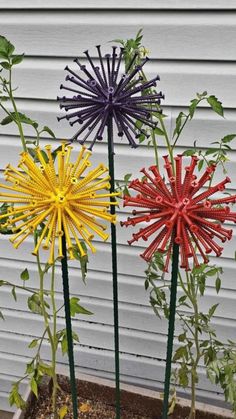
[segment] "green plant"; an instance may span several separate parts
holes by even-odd
[[[236,346],[235,342],[229,340],[228,343],[229,343],[228,347],[219,346],[214,359],[208,364],[207,369],[207,373],[208,377],[213,384],[220,385],[224,392],[225,400],[231,404],[235,419],[236,417]]]
[[[182,270],[179,270],[178,281],[178,288],[180,295],[177,308],[177,315],[182,326],[182,330],[178,337],[179,345],[172,360],[178,364],[175,376],[176,382],[184,388],[191,384],[191,406],[189,419],[195,419],[196,387],[198,379],[198,370],[201,359],[207,367],[215,359],[218,352],[224,345],[217,338],[215,331],[211,326],[211,321],[218,304],[209,307],[207,313],[200,310],[199,303],[205,292],[206,282],[210,279],[215,278],[215,287],[217,294],[221,286],[222,269],[215,266],[203,264],[182,275]],[[159,145],[163,145],[163,140],[174,169],[174,154],[182,133],[186,126],[193,118],[200,104],[207,103],[213,111],[223,118],[224,112],[221,102],[214,95],[210,95],[205,91],[191,100],[186,112],[181,111],[176,118],[175,125],[169,135],[165,122],[166,115],[160,112],[160,108],[157,104],[155,116],[158,126],[154,129],[148,128],[150,136],[148,146],[153,148],[156,167],[159,167]],[[169,318],[169,304],[168,300],[170,284],[166,279],[166,274],[160,273],[163,269],[163,255],[156,252],[146,270],[145,288],[150,290],[150,301],[156,316]],[[184,151],[183,155],[199,155],[198,171],[213,163],[217,166],[220,164],[226,174],[225,163],[229,160],[228,153],[231,149],[231,143],[235,138],[236,134],[230,134],[217,141],[213,142],[211,146],[203,150],[199,149],[195,142],[192,148]],[[134,39],[124,40],[114,40],[122,45],[125,51],[125,57],[126,69],[135,55],[134,65],[140,62],[147,50],[142,44],[142,31],[140,30]],[[126,194],[129,175],[125,175],[123,189]],[[145,82],[147,77],[141,69],[141,76]],[[141,143],[145,140],[145,135],[139,139]],[[173,400],[170,404],[171,411],[174,405]],[[155,91],[151,88],[150,93]]]
[[[20,276],[23,282],[22,286],[5,280],[0,280],[0,287],[10,287],[13,298],[17,302],[17,290],[20,289],[25,291],[30,294],[27,301],[29,311],[42,317],[44,324],[44,330],[41,337],[36,337],[29,343],[29,348],[35,351],[34,355],[26,367],[25,375],[12,385],[12,389],[9,398],[10,406],[14,404],[18,407],[25,408],[25,403],[20,393],[19,386],[23,380],[28,379],[33,393],[38,397],[38,386],[43,375],[47,375],[51,378],[53,383],[52,400],[52,410],[55,419],[61,414],[57,410],[56,405],[57,393],[59,389],[56,370],[58,348],[61,347],[62,354],[68,353],[67,338],[67,333],[66,329],[58,330],[57,323],[57,319],[65,305],[57,307],[56,301],[55,282],[55,265],[57,260],[55,260],[53,265],[43,264],[37,254],[37,262],[39,281],[39,287],[35,289],[29,286],[30,280],[30,274],[27,268],[23,270]],[[0,35],[0,58],[4,60],[0,64],[0,107],[6,116],[2,120],[0,124],[3,126],[13,123],[18,127],[23,151],[28,152],[37,162],[37,156],[36,149],[43,134],[49,135],[53,140],[56,136],[51,129],[46,126],[39,128],[39,124],[34,120],[22,113],[18,111],[17,104],[14,96],[15,88],[13,87],[12,74],[14,67],[22,62],[24,55],[14,55],[15,47],[4,37]],[[11,205],[5,202],[0,208],[0,215],[6,215],[0,222],[0,234],[13,234],[12,230],[6,225],[7,215],[11,209]],[[93,314],[80,305],[79,298],[73,297],[70,300],[70,309],[72,318],[78,314],[89,315]],[[73,252],[75,258],[80,262],[83,282],[86,278],[88,258],[80,253],[79,249],[74,245]],[[49,343],[51,350],[51,363],[45,363],[42,359],[41,352],[43,342]],[[34,139],[26,139],[24,132],[24,125],[31,125]],[[35,246],[38,243],[40,230],[39,229],[34,233]],[[50,287],[47,290],[46,281],[46,275],[51,275]],[[78,342],[79,338],[77,334],[73,332],[73,340]],[[54,159],[61,146],[52,153]],[[0,317],[4,320],[4,315],[0,311]],[[42,222],[40,229],[44,229],[45,225]],[[83,250],[86,250],[86,245],[82,243]]]

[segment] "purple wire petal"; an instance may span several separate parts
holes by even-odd
[[[87,50],[84,53],[89,64],[89,68],[82,64],[77,57],[75,61],[83,75],[80,75],[66,66],[65,70],[70,73],[66,76],[66,81],[77,86],[82,90],[78,90],[68,86],[61,85],[60,88],[74,93],[73,97],[67,97],[65,96],[56,98],[60,101],[60,108],[65,110],[66,116],[59,117],[58,120],[65,119],[69,120],[71,126],[77,123],[82,124],[81,128],[77,132],[70,141],[78,140],[82,145],[87,139],[91,138],[91,143],[89,149],[92,149],[96,141],[101,141],[104,137],[104,132],[109,119],[112,118],[117,129],[118,136],[121,137],[125,136],[132,148],[137,147],[135,140],[141,135],[149,136],[144,127],[155,128],[158,122],[154,119],[154,112],[162,112],[159,107],[161,99],[165,98],[161,92],[151,91],[159,79],[159,75],[150,80],[144,81],[140,72],[149,58],[145,58],[139,65],[135,65],[138,54],[135,54],[129,64],[125,74],[119,76],[121,63],[124,53],[124,48],[121,48],[117,54],[117,47],[113,45],[111,54],[106,54],[104,58],[102,57],[100,44],[96,47],[98,52],[99,66],[95,65],[92,58]],[[113,139],[107,139],[112,142],[111,147],[114,151]],[[142,127],[137,126],[138,121],[142,123]],[[79,137],[84,133],[84,138]]]

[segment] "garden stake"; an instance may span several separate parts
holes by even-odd
[[[153,113],[153,104],[160,104],[161,99],[165,96],[161,93],[146,94],[146,90],[155,86],[160,77],[156,75],[153,79],[144,82],[140,73],[143,67],[149,59],[145,57],[139,65],[134,65],[138,54],[135,54],[124,74],[120,75],[120,67],[125,49],[120,48],[118,54],[116,45],[112,47],[112,53],[102,57],[100,45],[96,45],[100,67],[96,66],[87,50],[84,52],[89,65],[89,70],[77,57],[74,61],[78,65],[81,75],[67,66],[65,70],[69,73],[66,77],[67,84],[61,84],[60,88],[70,92],[70,97],[63,96],[58,98],[61,107],[67,114],[58,118],[58,120],[67,119],[72,127],[76,124],[82,125],[71,139],[72,142],[77,140],[83,145],[89,137],[92,139],[89,147],[91,151],[97,140],[101,141],[104,137],[104,133],[107,125],[108,141],[108,154],[110,181],[111,186],[110,192],[115,193],[114,165],[113,121],[117,129],[118,137],[126,137],[131,148],[135,148],[139,145],[133,140],[143,136],[148,139],[149,135],[143,127],[155,128],[156,124],[151,117]],[[120,377],[119,354],[119,330],[118,307],[117,257],[116,228],[112,223],[111,228],[113,287],[115,358],[116,394],[116,418],[120,419]],[[115,206],[111,204],[111,214],[115,215]],[[140,127],[137,122],[141,123]]]
[[[168,331],[167,352],[166,359],[165,380],[164,391],[163,412],[162,419],[167,419],[168,415],[169,395],[170,387],[171,371],[172,359],[173,345],[175,324],[176,304],[177,287],[178,277],[179,253],[179,245],[174,242],[173,248],[172,269],[171,279],[170,296],[170,305],[169,320]]]
[[[182,180],[182,154],[175,157],[175,170],[167,155],[163,157],[165,162],[164,167],[167,173],[168,183],[164,181],[157,166],[151,166],[148,172],[144,167],[139,171],[146,176],[141,179],[135,179],[130,182],[129,187],[139,193],[135,196],[132,194],[124,196],[124,206],[138,207],[132,211],[133,217],[128,217],[127,221],[121,222],[121,226],[135,226],[140,223],[144,224],[137,233],[133,233],[132,239],[128,241],[130,245],[140,239],[146,241],[155,234],[153,241],[149,244],[141,256],[145,261],[150,262],[155,252],[166,253],[166,258],[163,268],[163,272],[168,272],[169,263],[172,256],[172,273],[170,293],[170,306],[167,349],[163,411],[162,419],[166,419],[168,415],[168,405],[175,320],[179,253],[180,255],[180,268],[190,271],[189,259],[193,259],[193,266],[198,267],[200,266],[196,252],[197,248],[205,264],[209,261],[207,255],[213,251],[219,257],[222,253],[223,248],[214,239],[220,239],[222,243],[232,238],[232,229],[226,229],[222,225],[226,220],[236,222],[236,213],[230,211],[230,207],[221,205],[236,202],[236,195],[215,199],[209,199],[213,194],[224,191],[226,184],[230,182],[229,176],[214,186],[210,186],[203,192],[198,193],[204,185],[211,179],[215,170],[215,164],[209,165],[199,179],[193,172],[199,160],[197,156],[191,156],[190,165],[184,168],[185,173]],[[193,242],[196,246],[194,249]]]
[[[77,419],[78,415],[77,410],[78,406],[74,366],[73,345],[73,339],[71,321],[68,274],[67,251],[71,260],[75,259],[74,252],[76,245],[81,257],[87,255],[80,241],[82,239],[94,253],[96,249],[91,242],[95,233],[103,240],[107,240],[109,236],[105,231],[107,227],[100,219],[113,223],[116,222],[115,212],[109,214],[108,209],[118,204],[114,198],[120,193],[111,193],[106,192],[110,187],[108,169],[101,163],[94,169],[85,174],[87,168],[91,166],[89,159],[91,152],[82,147],[75,163],[70,162],[72,147],[62,142],[61,149],[56,150],[57,165],[53,159],[50,144],[45,147],[46,153],[37,146],[36,150],[38,161],[37,163],[28,152],[21,153],[21,160],[18,166],[21,168],[21,172],[9,164],[5,171],[6,178],[13,186],[0,184],[0,187],[6,189],[5,193],[0,192],[0,201],[17,204],[10,208],[7,214],[0,215],[0,219],[8,218],[6,225],[13,227],[15,233],[10,240],[17,249],[27,237],[37,231],[38,226],[44,223],[44,227],[40,231],[37,242],[32,254],[37,256],[41,245],[44,250],[49,250],[48,264],[53,266],[57,257],[61,260],[65,309],[66,325],[70,371],[71,388],[73,407],[73,418]],[[44,158],[47,152],[47,159]],[[112,201],[107,200],[108,196]]]
[[[109,192],[113,193],[115,189],[114,165],[113,120],[117,129],[118,137],[126,137],[132,149],[138,146],[134,139],[143,136],[148,138],[149,134],[143,129],[145,125],[151,128],[155,128],[156,124],[151,117],[153,113],[153,104],[160,104],[161,99],[165,96],[161,93],[146,94],[146,90],[151,87],[155,87],[159,79],[158,75],[145,83],[139,73],[148,60],[148,56],[138,65],[134,65],[138,54],[135,54],[124,74],[120,76],[120,68],[125,48],[120,48],[118,54],[116,45],[112,47],[112,53],[102,57],[100,45],[96,45],[100,66],[96,66],[87,50],[84,52],[89,65],[89,69],[77,58],[73,61],[78,65],[81,75],[67,66],[65,69],[68,73],[65,80],[70,84],[62,85],[59,88],[70,92],[70,97],[63,96],[57,98],[60,102],[60,108],[65,110],[66,115],[58,117],[58,121],[66,118],[72,127],[76,124],[82,125],[71,139],[72,142],[77,140],[83,145],[88,138],[92,138],[89,150],[93,148],[95,142],[103,139],[106,126],[108,134],[108,154],[110,181],[111,187]],[[116,399],[116,418],[120,419],[120,377],[119,354],[119,330],[118,305],[117,260],[116,227],[112,223],[111,230],[113,285],[114,329],[115,353]],[[115,215],[115,206],[111,204],[111,214]],[[137,124],[137,120],[141,123],[141,127]]]
[[[77,388],[75,376],[74,356],[73,349],[73,342],[72,329],[70,307],[70,299],[69,286],[68,269],[67,252],[65,236],[65,232],[62,237],[62,249],[64,257],[61,259],[61,263],[63,284],[63,289],[65,309],[66,326],[66,330],[68,349],[68,353],[70,373],[70,380],[72,400],[73,412],[73,419],[78,419],[78,403]]]
[[[120,371],[119,348],[119,325],[118,302],[118,287],[117,264],[117,251],[116,232],[116,228],[115,224],[111,224],[111,233],[112,255],[112,265],[113,287],[113,300],[114,322],[114,333],[115,355],[115,366],[116,388],[116,419],[120,419]],[[114,161],[114,153],[112,149],[113,139],[113,129],[112,118],[110,117],[108,121],[108,125],[107,129],[108,133],[108,151],[109,165],[110,183],[111,183],[110,194],[114,193],[115,189]],[[115,205],[111,205],[110,211],[112,215],[115,215],[116,211]],[[113,199],[111,197],[111,202]]]

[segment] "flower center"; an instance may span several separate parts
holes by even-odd
[[[186,208],[190,202],[191,201],[187,198],[182,199],[181,201],[177,202],[175,206],[177,210],[178,208],[179,212],[181,210],[186,209]]]
[[[63,192],[59,191],[61,192],[59,192],[55,195],[54,196],[56,206],[64,207],[66,205],[67,201],[66,197]]]

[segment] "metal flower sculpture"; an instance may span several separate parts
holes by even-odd
[[[95,65],[88,52],[84,51],[90,66],[89,71],[85,65],[82,65],[78,59],[74,60],[81,71],[82,75],[78,74],[67,66],[65,68],[69,73],[66,78],[70,85],[62,85],[59,87],[75,94],[70,97],[58,97],[61,108],[68,112],[66,116],[58,117],[58,120],[65,119],[69,120],[71,126],[77,123],[82,125],[70,141],[74,141],[84,133],[84,137],[78,140],[83,145],[89,136],[93,138],[89,149],[92,149],[97,140],[102,140],[104,136],[104,130],[110,118],[115,122],[119,138],[125,135],[131,147],[138,147],[134,139],[137,138],[142,134],[148,137],[146,131],[142,128],[142,124],[153,128],[157,125],[152,119],[153,111],[157,112],[157,105],[163,97],[162,93],[150,93],[150,88],[156,85],[156,81],[160,79],[158,75],[149,81],[144,81],[140,73],[148,58],[145,58],[140,65],[135,65],[137,53],[133,58],[128,67],[125,74],[120,77],[120,67],[124,51],[122,47],[117,55],[117,47],[113,47],[112,54],[106,54],[104,58],[102,56],[100,46],[97,46],[98,56],[100,67]],[[113,140],[110,138],[112,148],[112,152],[114,152]],[[139,121],[140,125],[136,123]]]
[[[45,147],[46,153],[37,146],[36,153],[39,164],[26,152],[21,153],[21,159],[19,165],[21,172],[9,164],[5,171],[5,178],[13,185],[0,184],[1,188],[12,191],[12,193],[0,192],[0,202],[7,202],[15,205],[9,207],[7,224],[11,226],[16,233],[11,240],[16,248],[43,223],[37,244],[32,254],[36,256],[42,243],[42,248],[50,251],[48,263],[53,264],[55,257],[56,238],[58,242],[58,257],[63,258],[62,236],[64,235],[69,256],[73,260],[73,238],[82,256],[85,254],[80,239],[84,240],[93,252],[97,251],[91,241],[96,233],[103,241],[110,237],[104,231],[107,226],[96,219],[101,219],[114,224],[117,218],[106,211],[110,205],[116,205],[116,202],[107,201],[106,198],[115,196],[118,194],[106,192],[110,187],[108,169],[102,164],[85,174],[86,169],[91,165],[89,159],[91,152],[82,147],[75,163],[70,162],[72,147],[63,144],[56,154],[58,170],[54,162],[50,144]],[[5,213],[0,219],[7,217]]]
[[[130,217],[121,225],[128,226],[134,226],[141,223],[150,223],[147,227],[141,228],[138,233],[133,234],[133,239],[127,242],[131,244],[141,238],[146,241],[151,236],[157,232],[157,235],[141,256],[147,261],[151,259],[154,252],[167,252],[164,269],[167,273],[174,242],[179,245],[181,260],[180,266],[186,270],[190,270],[189,259],[193,258],[194,266],[200,265],[195,250],[198,250],[203,259],[204,263],[208,262],[207,254],[214,252],[217,257],[221,255],[223,248],[216,243],[215,238],[224,242],[232,237],[232,230],[221,226],[226,220],[236,222],[236,213],[231,211],[229,207],[223,204],[236,203],[236,196],[229,196],[219,199],[208,199],[214,194],[225,189],[225,184],[231,180],[227,177],[221,182],[214,186],[210,186],[203,192],[198,192],[211,178],[215,168],[214,164],[208,167],[202,176],[197,180],[194,170],[198,160],[197,156],[192,156],[190,165],[185,168],[185,174],[182,180],[182,155],[177,155],[175,159],[175,173],[168,157],[164,156],[166,170],[169,181],[169,187],[164,181],[157,167],[151,165],[149,173],[144,167],[141,171],[145,177],[142,181],[137,179],[131,181],[129,188],[139,192],[135,197],[129,196],[124,196],[124,206],[130,206],[141,207],[142,209],[133,211],[134,217]]]

